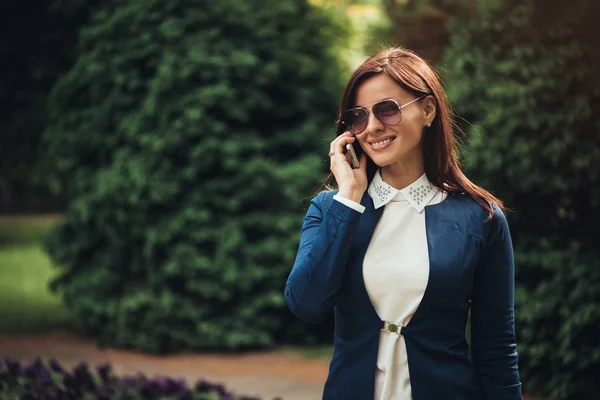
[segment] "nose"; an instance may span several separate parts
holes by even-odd
[[[364,131],[370,133],[375,132],[379,132],[384,130],[384,124],[376,118],[372,111],[369,113],[367,126]]]

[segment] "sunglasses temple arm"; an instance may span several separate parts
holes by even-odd
[[[401,109],[417,101],[422,99],[428,95],[424,95],[422,96],[421,96],[417,98],[416,98],[408,103],[407,103],[403,105],[398,107]]]

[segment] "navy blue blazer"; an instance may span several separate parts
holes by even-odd
[[[485,222],[488,212],[466,194],[451,194],[441,203],[425,207],[426,230],[430,264],[429,280],[422,302],[408,324],[400,331],[405,338],[413,400],[522,400],[514,328],[514,259],[509,228],[504,214],[496,207],[492,220]],[[367,247],[384,208],[375,209],[371,197],[365,192],[361,204],[367,208],[362,214],[332,199],[335,191],[324,191],[312,200],[304,220],[298,253],[284,291],[286,301],[293,313],[306,322],[322,322],[334,309],[334,350],[322,399],[373,399],[377,355],[382,322],[369,299],[363,280],[362,266]],[[471,309],[471,358],[465,334],[469,309]]]

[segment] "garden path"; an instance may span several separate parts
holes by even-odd
[[[282,352],[267,352],[240,354],[184,354],[172,356],[155,356],[120,350],[100,349],[91,342],[61,332],[42,335],[0,336],[0,359],[11,358],[26,362],[33,360],[38,356],[44,360],[55,358],[68,369],[85,360],[91,368],[106,362],[111,363],[116,374],[134,375],[139,371],[149,377],[160,375],[184,379],[191,385],[201,378],[214,383],[223,383],[226,389],[239,394],[260,396],[263,400],[270,400],[279,396],[284,400],[305,400],[320,399],[327,372],[329,360],[325,358],[317,359],[308,359],[294,354]]]

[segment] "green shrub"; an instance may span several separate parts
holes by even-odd
[[[281,293],[297,249],[303,210],[324,172],[329,137],[333,138],[336,102],[341,90],[341,69],[333,50],[341,29],[326,15],[303,0],[229,0],[197,3],[181,0],[115,1],[96,14],[91,25],[82,30],[77,64],[54,88],[50,101],[52,124],[46,135],[50,152],[59,159],[69,180],[69,207],[64,219],[48,239],[46,249],[63,272],[53,286],[60,289],[81,330],[103,344],[155,352],[216,348],[229,349],[271,345],[281,338],[315,338],[306,326],[292,320]]]
[[[502,6],[481,7],[476,18],[458,21],[452,26],[453,40],[445,58],[449,95],[459,114],[472,125],[463,123],[470,145],[464,160],[469,174],[476,182],[493,191],[514,211],[509,215],[516,255],[517,274],[516,323],[521,375],[525,392],[560,399],[593,399],[600,390],[600,308],[600,257],[597,246],[596,224],[600,219],[600,123],[596,114],[600,107],[600,81],[597,75],[598,48],[575,33],[574,26],[564,20],[542,26],[533,16],[539,13],[531,1],[512,1],[496,2]]]

